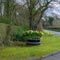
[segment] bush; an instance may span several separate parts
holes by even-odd
[[[12,21],[8,18],[5,18],[1,17],[0,19],[0,23],[3,23],[8,24]]]
[[[13,41],[23,41],[21,35],[22,34],[13,34]]]
[[[13,41],[22,41],[22,38],[21,37],[24,31],[28,30],[28,27],[24,26],[14,26],[13,29]]]
[[[25,31],[22,35],[21,38],[24,40],[35,38],[41,38],[43,34],[43,32],[30,30],[29,31]]]

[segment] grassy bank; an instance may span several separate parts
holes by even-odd
[[[46,35],[48,34],[44,35],[41,39],[41,45],[39,46],[25,47],[9,47],[5,48],[4,46],[4,48],[0,48],[0,60],[25,60],[29,58],[39,58],[43,56],[53,52],[58,51],[60,50],[60,37],[52,35]]]

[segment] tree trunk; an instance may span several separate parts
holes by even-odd
[[[37,27],[37,30],[42,31],[43,31],[43,28],[42,21],[40,21]]]
[[[30,16],[29,21],[29,27],[31,31],[32,29],[32,18]]]
[[[4,46],[10,46],[11,34],[12,32],[11,28],[12,30],[10,23],[7,27],[6,31],[6,35],[4,41],[3,42]]]

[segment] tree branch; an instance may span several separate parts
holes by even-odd
[[[45,11],[48,7],[48,6],[52,0],[48,2],[47,0],[47,5],[46,3],[45,7],[43,7],[42,11],[41,9],[40,17],[37,23],[37,25],[40,23],[41,19],[42,18]]]

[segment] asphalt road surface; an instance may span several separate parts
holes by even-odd
[[[41,60],[60,60],[60,53],[57,54],[52,56],[50,56],[48,57]]]
[[[53,31],[49,30],[45,30],[48,31],[58,36],[60,36],[60,32]]]

